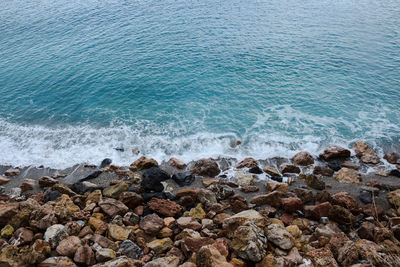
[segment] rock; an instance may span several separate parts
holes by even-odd
[[[201,176],[214,177],[220,173],[220,170],[217,163],[214,159],[210,158],[206,159],[201,159],[195,162],[195,163],[191,171],[192,174]]]
[[[29,244],[32,242],[33,238],[33,233],[31,230],[21,227],[14,232],[13,237],[10,241],[10,244],[17,247],[23,245]]]
[[[158,165],[157,161],[153,159],[142,156],[130,165],[130,170],[134,172],[137,171],[151,168],[152,167],[157,167]]]
[[[262,230],[255,225],[255,224],[251,222],[247,222],[247,223],[239,227],[234,231],[233,235],[233,239],[231,243],[231,248],[237,255],[243,259],[248,260],[255,262],[261,261],[265,256],[265,252],[264,247],[267,242],[267,240]]]
[[[115,250],[117,247],[115,243],[106,237],[98,234],[95,234],[90,237],[90,241],[91,241],[98,244],[99,245],[104,248],[109,248]]]
[[[130,209],[134,210],[135,208],[143,203],[143,197],[138,194],[137,193],[128,191],[129,192],[122,192],[119,197],[119,200],[124,204]]]
[[[293,189],[293,191],[297,196],[297,197],[301,199],[302,202],[305,203],[309,202],[313,200],[313,195],[312,191],[307,189],[301,188],[297,188]]]
[[[144,232],[150,235],[156,235],[164,226],[164,220],[160,218],[157,214],[152,214],[145,216],[140,222],[140,228],[144,230]]]
[[[206,214],[202,207],[202,205],[200,202],[196,207],[191,209],[189,213],[190,217],[192,217],[196,219],[201,220],[205,218],[206,216]]]
[[[359,258],[364,260],[368,263],[373,266],[397,266],[400,261],[400,258],[397,253],[391,253],[387,251],[389,248],[385,248],[376,244],[370,240],[361,239],[355,242],[355,246],[359,253]],[[397,246],[393,245],[390,247],[394,248]]]
[[[333,205],[333,206],[329,211],[328,217],[332,220],[344,225],[351,225],[355,223],[356,221],[356,219],[349,210],[341,206],[337,205]]]
[[[179,263],[179,258],[175,256],[169,256],[167,257],[163,257],[155,259],[145,264],[143,267],[178,267]]]
[[[278,170],[277,171],[274,167],[270,166],[265,166],[263,170],[266,173],[272,176],[275,176],[280,177],[281,175]]]
[[[0,185],[3,185],[9,182],[10,180],[10,179],[0,175]]]
[[[108,232],[109,236],[110,237],[115,240],[123,241],[127,239],[128,239],[130,232],[131,234],[131,229],[127,228],[129,227],[120,226],[116,224],[109,224],[108,228]]]
[[[85,245],[80,247],[79,247],[76,252],[74,257],[74,261],[79,264],[90,265],[96,264],[95,257],[93,250],[87,245]]]
[[[312,263],[315,267],[328,267],[326,266],[333,267],[337,267],[339,266],[330,250],[328,248],[324,247],[325,248],[315,249],[306,253],[305,257],[310,259]]]
[[[258,186],[244,186],[240,188],[241,191],[245,193],[249,193],[258,192],[260,190]]]
[[[300,168],[298,166],[288,163],[284,163],[280,165],[280,170],[282,174],[289,173],[300,173]]]
[[[314,160],[311,154],[305,151],[301,151],[303,152],[298,152],[292,159],[293,163],[297,165],[304,166],[310,165],[314,164]]]
[[[92,192],[87,196],[87,197],[85,201],[85,205],[87,206],[91,204],[92,203],[93,203],[97,204],[102,197],[102,194],[100,190],[96,190]]]
[[[206,177],[202,179],[202,182],[203,186],[207,188],[208,187],[214,184],[218,184],[220,180],[219,178],[214,178]]]
[[[333,146],[326,148],[323,153],[320,154],[319,157],[327,161],[333,160],[336,159],[342,159],[349,158],[351,154],[349,150],[341,147],[336,146]]]
[[[139,246],[130,240],[124,240],[119,246],[119,247],[118,251],[122,254],[130,258],[134,259],[138,259],[142,255],[143,251]]]
[[[197,252],[203,247],[215,243],[215,240],[211,239],[213,238],[203,237],[186,237],[188,238],[184,238],[182,243],[181,244],[181,248],[184,253],[188,255],[192,252],[198,253]]]
[[[283,198],[282,200],[282,204],[283,208],[286,212],[291,213],[295,212],[298,210],[302,210],[303,208],[303,203],[300,198],[294,197],[291,197],[287,198]]]
[[[267,185],[267,190],[268,192],[272,192],[276,191],[280,192],[284,194],[288,192],[288,185],[287,183],[275,182],[267,182],[266,187]]]
[[[55,179],[48,176],[44,176],[40,178],[38,182],[40,187],[50,187],[58,183],[59,182]]]
[[[14,233],[14,229],[11,225],[7,225],[5,226],[1,229],[1,233],[0,234],[1,238],[9,239],[13,234]]]
[[[19,187],[22,191],[23,192],[27,191],[32,190],[35,184],[35,180],[31,179],[24,179],[22,183],[19,186]]]
[[[248,222],[251,222],[257,225],[261,226],[265,224],[265,219],[259,212],[255,210],[250,209],[241,212],[229,217],[224,219],[222,225],[223,223],[222,227],[226,233],[228,237],[232,236],[233,232],[240,226]]]
[[[329,202],[325,202],[320,204],[308,206],[304,206],[305,216],[307,218],[313,219],[314,220],[318,220],[322,217],[328,217],[329,213],[329,212],[332,208],[332,206]]]
[[[118,199],[121,194],[129,189],[129,185],[126,183],[123,182],[106,188],[103,191],[103,196],[106,197],[111,198]]]
[[[144,172],[141,184],[141,187],[147,192],[155,191],[156,192],[161,192],[164,188],[161,182],[169,179],[170,177],[166,172],[157,167],[152,167]]]
[[[372,192],[370,191],[365,190],[361,190],[359,194],[359,198],[364,204],[368,204],[372,203]]]
[[[197,193],[197,197],[199,201],[200,202],[204,204],[210,204],[217,203],[216,195],[212,191],[205,189],[199,189]]]
[[[172,178],[180,187],[188,185],[190,185],[194,182],[195,178],[195,176],[187,172],[183,172],[185,173],[178,173],[173,175]]]
[[[292,235],[283,227],[277,224],[270,224],[267,228],[265,232],[268,240],[270,242],[282,249],[287,250],[291,249],[294,245],[294,239]]]
[[[59,183],[57,184],[56,184],[52,186],[52,190],[60,192],[62,194],[69,195],[67,196],[73,197],[71,196],[76,196],[76,193],[74,192],[69,188],[65,185]]]
[[[360,160],[361,162],[369,164],[376,164],[380,162],[380,159],[368,144],[364,142],[356,142],[353,146],[354,152],[355,150],[356,155]]]
[[[40,263],[39,265],[38,263],[38,267],[76,267],[75,263],[69,258],[64,256],[55,256],[57,257],[52,257],[48,258]]]
[[[353,212],[357,212],[359,211],[359,207],[357,201],[351,196],[346,192],[342,192],[332,195],[332,202],[333,204],[341,206]]]
[[[256,205],[256,206],[269,205],[273,207],[278,208],[280,207],[282,203],[282,198],[281,200],[282,193],[278,191],[275,191],[267,194],[259,195],[251,199],[250,203]]]
[[[93,192],[93,191],[101,189],[101,187],[96,184],[86,181],[82,181],[84,182],[79,182],[72,184],[73,185],[69,188],[73,191],[78,194],[80,194],[82,195],[87,192]]]
[[[325,188],[325,182],[320,179],[316,176],[312,174],[310,175],[300,175],[299,178],[304,179],[307,185],[308,186],[314,189],[319,190],[324,190]]]
[[[127,212],[128,212],[129,208],[120,201],[117,200],[112,198],[102,198],[98,203],[98,204],[105,214],[106,214],[111,217],[113,217],[118,214],[121,215]]]
[[[201,229],[202,226],[195,218],[191,217],[180,217],[176,222],[179,228],[184,229],[186,228],[191,229],[196,231]]]
[[[137,265],[134,264],[134,261],[126,257],[122,256],[112,260],[108,261],[107,262],[94,265],[92,266],[95,267],[129,267],[142,266],[143,263],[141,262]]]
[[[394,164],[400,164],[400,154],[393,152],[389,152],[384,155],[384,159],[386,159],[389,163]]]
[[[116,254],[114,250],[106,248],[101,248],[96,251],[95,256],[97,262],[102,262],[114,259],[115,257],[116,259]]]
[[[237,182],[240,186],[243,186],[254,185],[256,181],[256,176],[253,174],[247,173],[249,174],[247,174],[242,171],[237,171],[235,174],[235,178]]]
[[[234,191],[231,187],[224,185],[219,184],[215,184],[210,186],[207,189],[215,193],[216,197],[218,201],[226,199],[231,196],[234,195]]]
[[[48,228],[47,229],[44,235],[44,240],[50,244],[53,249],[57,247],[61,241],[62,240],[68,236],[67,230],[65,226],[60,224],[56,224],[54,225],[53,225]]]
[[[388,193],[387,197],[390,203],[396,207],[399,207],[400,205],[400,189],[397,190],[393,191],[392,191]]]
[[[253,167],[249,169],[249,173],[257,174],[261,174],[263,173],[263,169],[262,171],[258,166],[254,167]]]
[[[333,175],[334,173],[335,172],[331,169],[327,167],[319,166],[315,166],[313,172],[314,176],[315,175],[330,176],[329,177]]]
[[[201,267],[212,267],[216,266],[221,267],[232,267],[234,266],[226,261],[226,257],[222,255],[221,254],[213,245],[209,245],[201,248],[198,252],[196,256],[196,266]]]
[[[182,161],[174,157],[171,157],[168,162],[170,165],[175,167],[179,169],[184,169],[186,166],[186,164]]]
[[[66,256],[72,258],[79,247],[82,246],[81,241],[77,236],[69,236],[61,241],[57,247],[56,250],[58,254],[62,256]]]
[[[11,169],[7,169],[4,174],[6,176],[18,176],[20,174],[20,170],[15,168],[9,168]]]
[[[173,242],[172,241],[169,237],[161,239],[156,239],[146,244],[147,247],[155,252],[156,256],[157,255],[164,253],[167,249],[168,250],[171,245],[172,247]]]
[[[182,211],[182,206],[181,206],[175,202],[169,200],[154,198],[152,198],[148,204],[149,209],[154,211],[165,216],[172,217],[176,216],[176,215]]]
[[[250,157],[246,158],[240,162],[234,167],[238,168],[249,168],[258,167],[258,165],[257,161]]]
[[[399,168],[400,170],[400,165],[398,165],[398,169],[394,169],[390,171],[389,175],[391,176],[400,177],[400,172]]]
[[[360,184],[361,176],[356,170],[347,168],[344,167],[343,169],[342,167],[336,175],[333,177],[341,182],[351,183],[356,184]]]

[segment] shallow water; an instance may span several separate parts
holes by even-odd
[[[400,138],[400,7],[397,1],[194,1],[52,0],[2,0],[0,7],[0,164],[27,165],[44,165],[52,167],[66,167],[78,162],[98,163],[103,157],[111,157],[116,163],[127,164],[136,158],[130,150],[137,147],[143,154],[162,160],[172,155],[188,160],[205,156],[253,156],[260,159],[275,156],[290,156],[302,148],[316,154],[326,145],[335,144],[348,146],[356,140],[366,140],[380,151],[399,150]],[[243,144],[235,149],[229,145],[239,138]],[[115,147],[124,147],[124,152],[115,151]]]

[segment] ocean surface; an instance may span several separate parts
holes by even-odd
[[[128,164],[137,158],[131,149],[138,149],[142,154],[162,160],[175,156],[187,161],[207,156],[243,157],[250,156],[261,159],[277,156],[289,157],[299,150],[306,150],[316,155],[327,145],[336,144],[348,147],[356,140],[366,140],[380,152],[400,150],[400,2],[396,0],[303,0],[237,0],[219,1],[201,0],[0,0],[0,164],[47,166],[61,168],[84,162],[98,164],[105,156],[120,164]],[[236,140],[241,140],[241,146],[231,147]]]

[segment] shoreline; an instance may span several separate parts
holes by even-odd
[[[0,196],[1,251],[0,262],[12,266],[24,266],[19,257],[31,265],[44,266],[64,262],[69,266],[106,266],[117,263],[129,266],[171,266],[175,267],[208,266],[298,266],[349,266],[345,255],[350,252],[359,256],[350,259],[352,263],[389,264],[395,267],[400,260],[400,211],[395,205],[400,204],[400,155],[396,153],[388,154],[382,160],[366,143],[357,142],[351,150],[334,146],[325,149],[317,158],[305,151],[298,152],[293,158],[274,158],[263,160],[256,160],[252,158],[207,158],[185,163],[175,157],[160,163],[143,155],[129,166],[115,166],[110,159],[104,159],[99,166],[78,164],[62,170],[49,168],[0,166],[2,189]],[[381,252],[385,242],[394,246],[393,251],[378,260],[365,257],[363,248],[356,251],[348,246],[342,251],[332,243],[335,238],[341,242],[364,247],[366,251],[379,248]],[[250,227],[253,234],[259,235],[261,245],[239,231]],[[67,233],[61,237],[49,238],[49,230],[58,227]],[[49,252],[31,250],[39,244],[49,247]],[[26,219],[20,220],[25,208],[31,211]],[[70,215],[64,218],[54,207]],[[80,224],[77,230],[68,229],[72,225]],[[257,250],[252,254],[246,251],[255,246]],[[270,265],[271,260],[282,265]],[[41,210],[40,206],[47,207],[48,211]],[[13,251],[17,258],[6,251]],[[394,162],[387,165],[381,161]],[[174,222],[167,225],[166,219]],[[88,204],[93,197],[97,200]],[[45,226],[39,225],[42,220]]]

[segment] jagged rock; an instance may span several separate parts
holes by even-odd
[[[277,224],[270,224],[267,228],[265,232],[268,240],[270,242],[282,249],[287,250],[291,249],[294,245],[294,239],[290,233],[283,227]]]
[[[129,208],[120,201],[117,200],[112,198],[102,198],[98,203],[98,204],[103,211],[103,212],[107,214],[108,216],[113,217],[118,214],[121,215],[127,212],[128,212]]]
[[[199,201],[200,202],[205,205],[208,204],[218,203],[217,202],[216,195],[212,191],[205,189],[199,189],[197,193],[197,197]]]
[[[9,225],[5,225],[7,226],[4,226],[1,230],[0,236],[3,238],[8,239],[13,235],[14,231],[14,230],[13,226]]]
[[[275,176],[280,177],[281,175],[278,170],[277,171],[274,167],[270,166],[265,166],[263,170],[266,173],[272,176]]]
[[[207,189],[215,193],[217,200],[222,200],[226,199],[231,196],[235,193],[233,189],[228,186],[219,184],[215,184],[210,186]]]
[[[66,256],[72,258],[75,254],[76,250],[81,246],[82,246],[81,241],[77,236],[69,236],[61,241],[57,247],[56,250],[58,254],[62,256]]]
[[[267,190],[268,192],[272,192],[276,191],[280,192],[284,194],[288,192],[288,184],[286,183],[277,182],[273,182],[269,181],[271,182],[267,182],[266,187],[267,185]]]
[[[329,211],[332,209],[332,205],[328,202],[324,202],[316,205],[304,206],[305,216],[307,218],[313,219],[314,220],[318,220],[322,217],[328,217],[329,213]]]
[[[323,248],[315,249],[310,251],[305,254],[305,257],[309,258],[314,266],[317,267],[328,267],[326,266],[333,267],[338,267],[338,265],[333,255],[329,249],[325,247]]]
[[[170,165],[175,167],[179,169],[184,169],[186,166],[186,164],[182,161],[174,157],[171,157],[168,162]]]
[[[300,168],[298,166],[288,163],[284,163],[280,165],[280,170],[282,174],[289,173],[300,173]]]
[[[122,192],[119,197],[119,200],[124,204],[130,209],[134,210],[135,208],[143,203],[143,197],[138,194],[137,193],[128,191],[129,192]]]
[[[341,168],[337,174],[333,177],[341,182],[351,183],[356,184],[360,184],[361,177],[359,173],[356,170],[347,168],[343,167],[345,168]]]
[[[300,198],[294,197],[291,197],[287,198],[283,198],[282,200],[282,204],[283,208],[286,212],[291,213],[295,212],[298,210],[302,210],[303,208],[303,203]]]
[[[19,186],[19,187],[22,191],[23,192],[28,191],[33,189],[36,181],[32,179],[24,179],[22,183]]]
[[[137,171],[151,168],[152,167],[157,167],[158,165],[157,161],[151,158],[148,158],[144,156],[142,156],[130,165],[130,170],[134,172]]]
[[[38,182],[40,187],[49,187],[53,186],[53,185],[58,183],[59,182],[55,179],[48,176],[44,176],[40,178]]]
[[[384,159],[386,159],[389,163],[394,164],[400,164],[400,154],[393,152],[389,152],[384,155]]]
[[[200,202],[197,206],[191,209],[190,210],[189,215],[194,218],[200,220],[204,219],[206,216],[206,214],[202,207],[202,205]]]
[[[108,227],[108,231],[109,237],[110,237],[115,240],[123,241],[127,239],[128,239],[129,235],[130,234],[132,230],[128,227],[122,226],[115,224],[109,224]]]
[[[265,252],[264,247],[267,243],[267,239],[264,234],[262,230],[253,223],[252,222],[248,222],[243,225],[238,227],[233,234],[233,239],[231,243],[231,248],[237,255],[243,259],[248,260],[255,262],[261,261],[265,256]]]
[[[171,245],[172,247],[173,242],[172,241],[169,237],[161,239],[156,239],[146,244],[147,247],[155,252],[156,256],[157,255],[164,253],[167,249],[168,250]]]
[[[299,177],[300,179],[304,179],[307,185],[312,188],[318,190],[324,190],[325,188],[325,182],[320,179],[316,176],[312,174],[308,175],[302,175],[302,173]]]
[[[334,170],[333,170],[328,167],[319,166],[315,166],[313,172],[314,175],[331,176],[334,174]]]
[[[54,225],[53,225],[48,228],[47,229],[44,235],[44,240],[50,244],[53,249],[57,247],[61,241],[62,240],[68,236],[67,230],[65,226],[60,224],[56,224]]]
[[[106,248],[101,248],[96,251],[95,256],[97,262],[102,262],[114,259],[115,257],[116,259],[116,254],[114,250]]]
[[[344,159],[350,157],[351,154],[349,150],[341,147],[336,146],[332,146],[327,148],[326,148],[323,153],[320,154],[319,157],[327,161],[337,159]]]
[[[359,258],[365,260],[373,266],[399,266],[400,258],[399,253],[391,253],[388,251],[391,247],[393,249],[397,247],[394,244],[389,247],[384,247],[380,246],[369,240],[362,239],[355,242],[355,246],[359,253]]]
[[[278,208],[282,205],[282,197],[281,199],[282,193],[278,191],[275,191],[267,194],[259,195],[251,199],[250,203],[256,205],[256,206],[269,205],[273,207]]]
[[[75,253],[74,260],[76,263],[84,265],[92,265],[96,263],[95,258],[95,256],[93,250],[87,245],[85,245],[78,248]]]
[[[10,241],[10,244],[18,247],[19,246],[28,244],[32,242],[33,238],[33,233],[31,230],[21,227],[14,232],[13,237]]]
[[[164,226],[164,220],[160,218],[157,214],[152,214],[145,216],[140,222],[140,228],[144,230],[144,232],[150,235],[156,235]]]
[[[182,187],[183,186],[190,185],[194,182],[195,178],[196,177],[188,172],[184,172],[182,173],[178,173],[173,175],[172,178],[178,185]]]
[[[396,207],[400,207],[400,189],[397,190],[389,192],[387,196],[390,203]]]
[[[122,254],[128,257],[133,259],[137,259],[143,254],[143,250],[135,243],[130,240],[124,240],[119,246],[119,247],[118,251]]]
[[[332,202],[333,204],[341,206],[353,212],[358,212],[359,208],[357,201],[351,196],[346,192],[341,192],[333,195],[332,196]]]
[[[297,165],[304,166],[310,165],[314,164],[314,160],[311,154],[305,151],[300,151],[302,152],[298,152],[292,159],[293,163]]]
[[[352,213],[347,209],[341,206],[335,205],[333,205],[333,206],[329,211],[328,217],[332,220],[338,222],[339,224],[343,224],[346,225],[346,224],[350,225],[355,223],[356,221],[356,219]]]
[[[296,188],[292,191],[298,196],[296,197],[300,198],[303,203],[305,203],[309,202],[313,200],[313,194],[311,190],[302,188]]]
[[[201,267],[212,267],[216,266],[221,267],[234,267],[234,266],[226,261],[226,257],[222,255],[221,254],[213,245],[209,245],[201,248],[198,252],[196,256],[196,266]]]
[[[253,224],[261,226],[265,225],[265,219],[258,211],[254,210],[246,210],[229,217],[224,219],[222,224],[224,224],[222,226],[228,237],[232,236],[233,232],[240,226],[244,224],[249,221],[255,223]]]
[[[129,187],[130,186],[126,183],[123,182],[106,188],[103,191],[103,195],[104,197],[118,199],[120,195],[124,192],[128,191]]]
[[[206,158],[208,159],[201,159],[195,162],[195,163],[191,171],[192,174],[201,176],[214,177],[220,173],[220,170],[216,161],[215,160],[211,158]]]
[[[368,144],[364,142],[356,142],[353,146],[354,152],[355,150],[356,155],[360,160],[361,162],[369,164],[376,164],[380,162],[380,159]]]
[[[257,161],[250,157],[246,158],[240,162],[234,167],[238,168],[249,168],[258,167],[258,165]]]
[[[172,217],[176,216],[176,215],[182,211],[182,206],[181,206],[175,202],[168,200],[160,199],[156,198],[152,198],[148,204],[149,209],[154,211],[165,216]]]
[[[256,177],[254,174],[248,173],[247,174],[242,171],[237,171],[235,174],[235,178],[237,182],[240,186],[243,186],[254,185],[256,181]]]
[[[195,218],[191,217],[180,217],[176,222],[179,228],[183,229],[188,228],[196,231],[201,229],[202,226]]]
[[[156,192],[161,192],[164,188],[161,182],[169,179],[170,177],[166,172],[157,167],[151,167],[150,169],[146,170],[143,174],[141,185],[142,189],[143,189],[147,192],[155,191]]]

